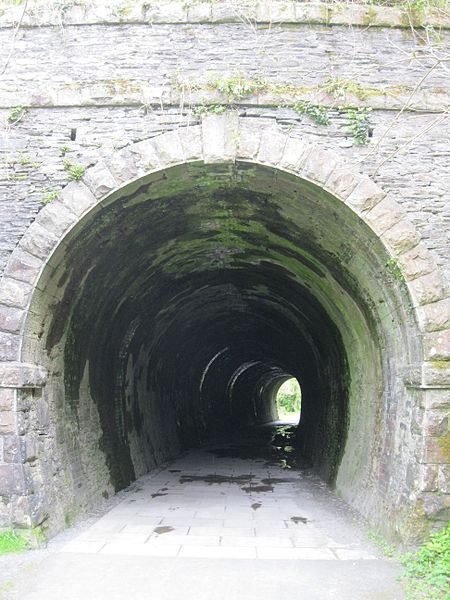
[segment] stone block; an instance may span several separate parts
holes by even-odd
[[[202,119],[202,127],[203,155],[205,164],[228,162],[234,162],[236,157],[236,153],[238,138],[238,116],[234,113],[217,115],[213,114],[206,115]]]
[[[448,433],[447,436],[437,437],[425,437],[422,451],[421,462],[431,464],[446,464],[449,462],[448,447],[449,449]]]
[[[450,465],[440,465],[438,468],[438,488],[441,493],[446,494],[450,494]]]
[[[16,413],[13,411],[0,411],[0,434],[4,435],[16,433]]]
[[[95,197],[88,187],[83,182],[75,181],[68,184],[60,193],[60,201],[65,206],[73,213],[79,217],[83,215],[88,210],[98,202]]]
[[[421,305],[438,302],[447,296],[447,292],[445,284],[441,275],[437,270],[434,270],[430,273],[419,277],[411,281],[408,286],[412,294],[414,305]]]
[[[0,281],[0,301],[2,305],[23,309],[28,305],[30,294],[32,289],[30,285],[24,282],[5,277]]]
[[[83,179],[89,189],[97,199],[102,198],[108,194],[117,187],[117,183],[115,179],[105,163],[100,160],[97,164],[87,169]]]
[[[437,491],[438,487],[438,471],[439,467],[436,465],[420,465],[419,472],[419,481],[418,483],[419,491],[424,492],[430,492]]]
[[[16,362],[10,362],[6,363],[0,364],[0,387],[13,388],[32,388],[41,387],[46,384],[47,376],[47,371],[41,366],[26,363]]]
[[[0,304],[0,330],[7,332],[13,333],[17,333],[20,331],[24,318],[25,312],[21,309],[13,307],[6,306]]]
[[[19,335],[11,333],[0,332],[0,361],[12,361],[17,360],[19,353],[20,343],[20,339]]]
[[[244,120],[239,120],[239,128],[236,154],[238,158],[247,159],[254,159],[258,153],[261,140],[262,128],[253,126]]]
[[[375,207],[387,194],[367,176],[362,176],[358,184],[346,199],[346,204],[355,209],[357,213],[361,213],[365,211],[368,211]]]
[[[25,480],[22,465],[18,464],[0,464],[0,495],[5,496],[20,495],[26,492]]]
[[[154,138],[155,149],[158,155],[160,162],[163,167],[166,167],[174,164],[183,163],[185,160],[183,148],[177,131],[170,131]]]
[[[450,359],[450,329],[436,331],[438,332],[426,333],[423,337],[423,342],[425,357],[430,360],[446,360]]]
[[[19,244],[20,247],[24,250],[37,258],[46,259],[58,242],[58,239],[55,234],[44,228],[39,222],[34,222],[27,230]]]
[[[212,17],[212,12],[213,4],[208,2],[209,3],[189,4],[187,6],[187,18],[188,22],[193,23],[201,23],[206,21],[210,21]]]
[[[301,139],[289,137],[288,136],[284,149],[283,155],[280,161],[280,167],[294,172],[298,172],[307,157],[309,152],[313,150],[313,145],[309,139]]]
[[[285,22],[289,23],[295,20],[296,16],[295,13],[296,3],[264,1],[259,1],[256,6],[256,21],[260,23],[281,23]]]
[[[381,236],[382,241],[386,244],[393,254],[400,254],[414,248],[420,241],[420,236],[414,227],[406,218],[402,218],[399,222],[383,232]]]
[[[362,178],[361,174],[351,172],[350,170],[343,168],[337,168],[329,176],[324,186],[336,197],[341,199],[345,199],[353,192],[360,182]]]
[[[450,299],[447,298],[440,301],[420,306],[415,310],[420,324],[423,330],[427,332],[432,332],[442,330],[450,329]]]
[[[129,149],[133,156],[140,175],[142,175],[148,172],[161,168],[161,163],[153,140],[146,140],[133,144]]]
[[[423,363],[422,368],[422,383],[426,386],[445,386],[450,389],[450,361],[433,361]]]
[[[182,151],[184,155],[184,159],[187,161],[199,160],[203,158],[202,149],[202,133],[201,126],[196,125],[181,128],[179,131],[179,137],[182,147]]]
[[[262,133],[261,140],[257,157],[257,161],[259,162],[277,167],[282,159],[288,137],[287,135],[279,131],[279,129],[275,127],[264,128]]]
[[[424,412],[424,415],[422,427],[423,434],[427,436],[438,437],[443,436],[447,433],[448,429],[449,421],[449,412],[445,409],[441,411],[435,410],[428,410]]]
[[[30,430],[30,421],[31,421],[29,412],[17,412],[17,433],[21,436],[28,434]]]
[[[14,389],[0,388],[0,411],[13,411],[15,407],[16,394]]]
[[[336,168],[338,164],[338,159],[333,153],[325,151],[316,146],[313,146],[308,153],[304,162],[301,168],[301,176],[305,176],[306,179],[323,184],[327,181],[332,173]]]
[[[418,245],[397,257],[404,276],[408,280],[412,280],[432,272],[436,267],[433,259],[429,251],[421,244]]]
[[[405,214],[401,207],[389,197],[385,197],[372,208],[364,213],[363,217],[365,221],[378,236],[382,236],[385,232],[398,223],[404,218]]]
[[[24,282],[31,284],[35,281],[41,269],[43,264],[42,260],[16,247],[9,261],[5,270],[5,276]]]
[[[435,409],[442,410],[450,407],[450,389],[427,389],[418,391],[420,395],[419,398],[420,405],[427,410],[431,410]]]
[[[422,504],[423,510],[425,515],[428,519],[433,520],[437,519],[442,512],[447,512],[450,507],[450,499],[443,496],[439,496],[436,494],[425,494],[427,493],[421,495]]]
[[[20,437],[17,435],[5,435],[3,438],[3,459],[5,463],[20,463],[22,462]]]
[[[169,2],[150,4],[151,3],[144,5],[145,17],[149,23],[182,23],[187,21],[187,13],[186,6],[175,1],[169,1]]]
[[[36,220],[43,228],[51,232],[51,233],[59,238],[63,236],[66,231],[76,222],[77,218],[71,211],[58,200],[56,200],[51,203],[43,207],[38,214]]]
[[[107,166],[117,184],[121,185],[130,181],[138,177],[139,172],[135,161],[135,157],[128,147],[119,151],[112,153],[112,155],[105,160]]]

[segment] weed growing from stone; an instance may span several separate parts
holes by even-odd
[[[379,532],[372,530],[368,532],[368,537],[372,542],[375,545],[379,548],[384,555],[391,558],[396,556],[396,549],[393,545],[388,543]]]
[[[267,83],[263,80],[259,78],[247,79],[241,74],[226,78],[220,78],[211,80],[208,85],[209,87],[218,91],[227,96],[231,100],[236,100],[259,93],[267,89]]]
[[[44,195],[41,201],[43,205],[49,204],[50,203],[59,198],[59,191],[57,190],[48,190]]]
[[[30,548],[29,541],[22,535],[18,534],[11,530],[7,530],[0,533],[0,555],[11,553],[21,552],[25,550]]]
[[[226,110],[230,110],[231,107],[220,104],[210,104],[212,105],[200,104],[202,105],[197,105],[192,108],[192,114],[195,118],[199,118],[205,114],[223,114]]]
[[[300,101],[293,105],[292,107],[294,111],[301,115],[305,114],[309,117],[315,122],[322,125],[329,125],[330,122],[329,113],[326,107],[320,105],[314,104],[308,101]]]
[[[8,122],[11,124],[16,124],[22,119],[26,112],[26,109],[22,106],[15,106],[10,109],[8,117]]]
[[[405,554],[401,560],[404,567],[404,576],[406,592],[405,600],[445,600],[449,598],[450,580],[450,521],[446,528],[432,535],[429,541],[421,547],[417,552]]]
[[[63,162],[64,169],[65,169],[69,176],[69,179],[77,181],[83,177],[85,173],[85,167],[80,164],[74,164],[66,158]]]
[[[367,107],[359,108],[354,108],[351,107],[343,109],[349,121],[349,126],[355,143],[359,145],[367,145],[370,135],[370,115],[371,109]]]

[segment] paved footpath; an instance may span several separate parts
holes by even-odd
[[[122,501],[87,528],[68,541],[56,544],[56,549],[29,563],[4,594],[4,598],[34,600],[121,600],[126,597],[161,600],[236,600],[278,600],[283,594],[305,600],[397,600],[403,597],[396,579],[400,571],[396,561],[383,559],[367,539],[362,521],[307,468],[300,468],[290,445],[291,427],[264,430],[234,444],[221,444],[187,453],[159,472],[141,478],[122,495]]]

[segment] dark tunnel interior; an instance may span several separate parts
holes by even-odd
[[[300,451],[328,483],[335,483],[340,472],[342,486],[353,485],[364,475],[378,411],[375,398],[383,365],[376,345],[383,334],[374,307],[381,311],[387,302],[388,287],[381,285],[386,258],[368,234],[366,226],[340,202],[312,184],[259,166],[242,163],[235,165],[185,165],[146,177],[122,188],[80,222],[54,254],[33,301],[26,353],[48,367],[51,376],[46,399],[55,417],[56,440],[55,471],[68,473],[79,501],[88,504],[101,490],[104,495],[116,491],[170,458],[217,435],[273,421],[277,416],[275,397],[281,381],[293,376],[302,384],[302,414],[295,438]],[[352,429],[359,428],[364,441],[352,435]],[[383,347],[392,342],[384,336]],[[359,401],[364,390],[364,407]]]

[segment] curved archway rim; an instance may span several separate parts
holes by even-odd
[[[261,124],[230,113],[219,115],[205,115],[201,125],[182,127],[136,143],[116,152],[107,160],[100,160],[88,169],[80,182],[71,182],[62,190],[60,199],[42,208],[34,222],[30,225],[8,260],[0,285],[0,310],[4,307],[15,312],[16,330],[1,333],[10,349],[2,358],[3,362],[20,361],[22,356],[22,343],[27,315],[33,295],[43,271],[48,264],[56,248],[60,247],[68,233],[97,208],[106,204],[126,186],[153,175],[157,176],[176,166],[194,164],[229,164],[244,162],[271,168],[299,178],[322,189],[342,202],[365,223],[384,247],[407,290],[413,307],[418,332],[424,339],[424,361],[448,358],[447,346],[450,335],[450,302],[438,267],[400,206],[366,175],[356,173],[341,163],[338,156],[314,144],[308,139],[294,138],[273,125]],[[32,259],[24,268],[21,254]]]

